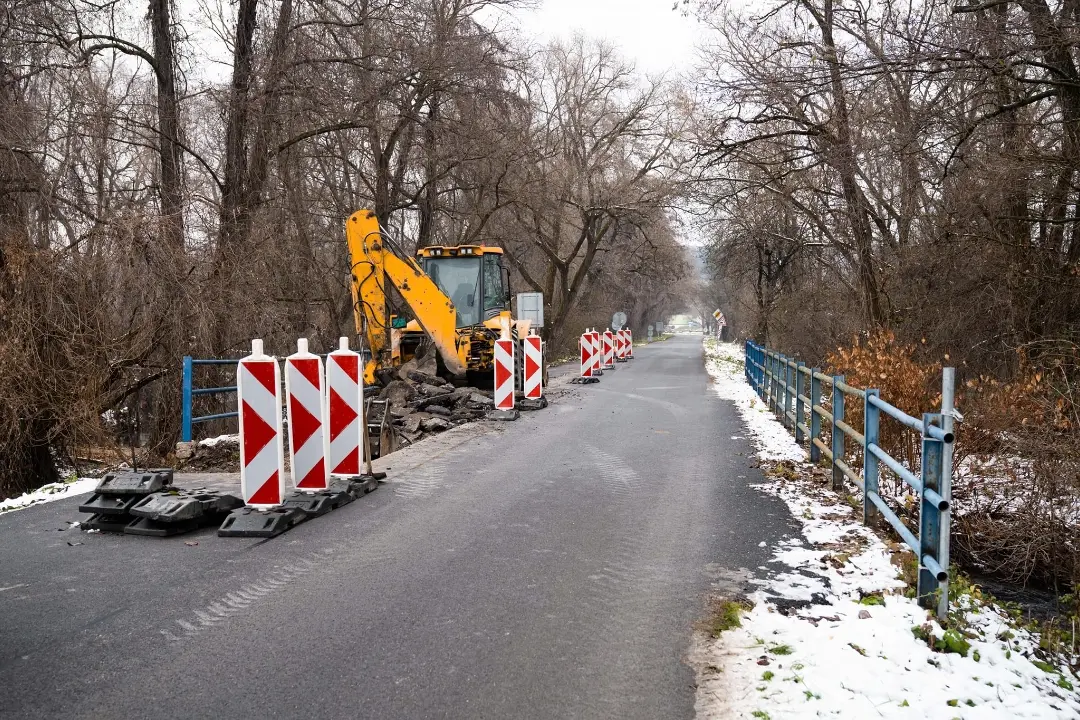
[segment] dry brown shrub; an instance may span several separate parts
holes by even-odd
[[[965,380],[957,390],[957,405],[965,414],[958,427],[952,491],[954,503],[953,556],[963,564],[1011,581],[1065,587],[1080,581],[1080,392],[1080,350],[1075,343],[1059,341],[1026,346],[1018,350],[1018,366],[1012,379],[1002,380],[985,374]],[[901,342],[887,329],[858,340],[828,355],[828,368],[855,387],[879,389],[882,399],[914,416],[940,408],[940,363],[922,360],[920,345]],[[880,446],[917,474],[921,460],[920,434],[882,416]],[[882,469],[880,491],[898,509],[909,491],[895,475]],[[861,405],[849,397],[845,415],[850,425],[862,430],[863,416]]]
[[[941,365],[918,361],[919,347],[898,340],[891,330],[880,330],[866,337],[855,339],[849,347],[837,349],[826,357],[827,366],[832,374],[844,375],[847,384],[860,388],[879,389],[881,399],[915,417],[940,407],[940,388],[935,388],[935,382],[940,383]],[[880,425],[879,446],[910,469],[917,472],[921,461],[920,435],[882,413]],[[863,407],[857,398],[848,397],[845,412],[846,422],[861,431],[863,424]],[[900,496],[903,482],[886,470],[881,475],[883,495]]]

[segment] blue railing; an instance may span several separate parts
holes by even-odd
[[[236,366],[239,360],[231,359],[196,359],[186,355],[183,359],[182,386],[182,397],[181,438],[183,442],[191,442],[193,435],[193,424],[238,417],[237,411],[198,416],[193,416],[193,401],[195,397],[228,394],[235,394],[237,389],[235,385],[231,386],[198,388],[194,387],[194,370],[196,366]]]
[[[841,491],[846,477],[862,492],[863,523],[869,524],[879,512],[919,558],[917,597],[923,607],[936,607],[939,618],[944,618],[948,604],[948,568],[953,442],[953,368],[944,368],[942,412],[923,414],[921,421],[881,399],[877,389],[860,389],[847,384],[843,375],[831,376],[760,345],[746,341],[746,380],[801,445],[808,444],[811,462],[818,463],[823,456],[831,463],[833,490]],[[881,413],[922,434],[921,466],[918,476],[878,446]],[[882,464],[920,495],[920,505],[918,538],[901,520],[878,493],[879,470]],[[862,433],[844,421],[846,399],[854,398],[863,405]],[[861,446],[863,462],[861,475],[846,463],[846,438]],[[822,420],[831,428],[828,445],[822,439]],[[831,394],[830,410],[822,406],[826,386]]]

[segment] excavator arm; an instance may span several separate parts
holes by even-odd
[[[457,311],[452,302],[411,258],[401,258],[387,248],[382,238],[375,212],[368,210],[361,210],[351,215],[346,225],[347,240],[351,262],[351,284],[357,333],[365,335],[372,358],[365,370],[366,379],[371,382],[375,368],[388,366],[392,348],[386,293],[386,282],[394,286],[411,309],[417,321],[434,343],[447,369],[453,374],[464,374],[467,368],[459,356],[457,346]]]

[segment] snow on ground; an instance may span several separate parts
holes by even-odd
[[[947,630],[902,592],[905,587],[892,558],[912,560],[911,553],[883,540],[861,524],[861,517],[834,495],[805,477],[812,473],[804,452],[744,381],[742,346],[706,340],[706,362],[718,395],[735,403],[753,438],[760,459],[768,466],[780,461],[760,490],[781,498],[802,525],[802,536],[776,546],[770,566],[780,569],[752,582],[758,589],[748,595],[754,607],[741,615],[741,624],[714,637],[701,633],[691,658],[698,671],[697,713],[701,718],[907,718],[950,719],[1080,718],[1080,679],[1065,669],[1035,665],[1038,642],[1029,632],[1011,626],[1005,612],[966,593],[953,602],[956,629],[949,630],[948,640],[967,639],[967,655],[931,650],[930,641],[941,647]]]
[[[85,493],[93,490],[100,481],[100,478],[84,478],[69,482],[51,483],[21,496],[0,501],[0,514],[34,505],[50,502],[74,495]]]
[[[218,445],[223,444],[239,445],[239,434],[226,434],[215,437],[203,439],[197,442],[200,446],[209,447],[215,447]]]

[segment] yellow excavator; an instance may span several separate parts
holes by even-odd
[[[412,258],[381,232],[375,212],[361,209],[347,219],[346,233],[351,265],[351,283],[356,329],[370,355],[365,364],[365,383],[373,385],[380,370],[396,368],[417,356],[428,340],[437,351],[437,373],[457,383],[483,387],[492,385],[495,340],[503,336],[517,340],[529,333],[530,321],[512,319],[508,268],[503,265],[503,249],[492,246],[476,245],[423,247]],[[411,311],[412,320],[391,314],[388,296],[392,286]],[[515,386],[521,389],[521,346],[515,346]],[[542,370],[546,384],[546,361]]]

